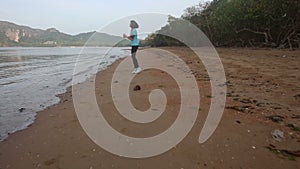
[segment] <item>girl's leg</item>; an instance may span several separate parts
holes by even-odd
[[[139,67],[138,62],[136,58],[136,54],[138,47],[139,46],[132,46],[131,53],[132,58],[134,66],[135,69]]]
[[[136,58],[136,53],[133,53],[132,55],[133,65],[134,63],[134,68],[138,68],[139,67],[138,62]]]

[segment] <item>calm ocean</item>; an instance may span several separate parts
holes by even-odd
[[[11,133],[26,128],[29,124],[33,123],[37,112],[59,102],[59,98],[55,95],[65,92],[66,88],[72,84],[72,78],[76,62],[79,56],[80,63],[84,69],[77,72],[77,76],[81,76],[80,80],[74,83],[78,83],[82,82],[93,74],[90,70],[96,67],[99,71],[104,69],[116,60],[129,54],[129,52],[123,48],[90,47],[86,48],[72,47],[67,47],[43,48],[37,47],[31,48],[17,47],[3,48],[0,48],[0,141],[6,138]]]

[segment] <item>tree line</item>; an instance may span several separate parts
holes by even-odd
[[[145,41],[146,45],[157,46],[171,46],[182,45],[184,44],[173,38],[163,35],[163,32],[171,31],[175,24],[183,19],[189,21],[200,29],[210,40],[214,46],[221,47],[264,47],[285,48],[289,48],[291,49],[300,47],[300,0],[214,0],[210,2],[200,3],[197,5],[187,8],[179,19],[169,16],[168,24],[163,27],[155,33],[148,36]]]

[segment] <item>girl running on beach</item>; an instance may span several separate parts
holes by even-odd
[[[135,74],[139,73],[142,69],[139,67],[138,62],[136,57],[136,53],[138,49],[139,45],[139,43],[137,31],[136,29],[140,27],[139,26],[136,21],[132,20],[131,20],[129,25],[131,29],[130,35],[128,36],[125,34],[123,34],[123,38],[128,38],[131,42],[131,54],[134,66],[134,69],[132,73]]]

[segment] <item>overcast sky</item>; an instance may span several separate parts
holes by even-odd
[[[197,4],[204,0],[185,0],[181,1],[167,0],[126,0],[128,1],[116,0],[2,0],[0,12],[0,20],[5,21],[9,21],[17,24],[29,26],[35,28],[48,29],[46,28],[54,27],[62,32],[75,35],[83,32],[96,31],[108,24],[123,17],[144,13],[155,13],[168,14],[173,16],[180,17],[186,8]]]

